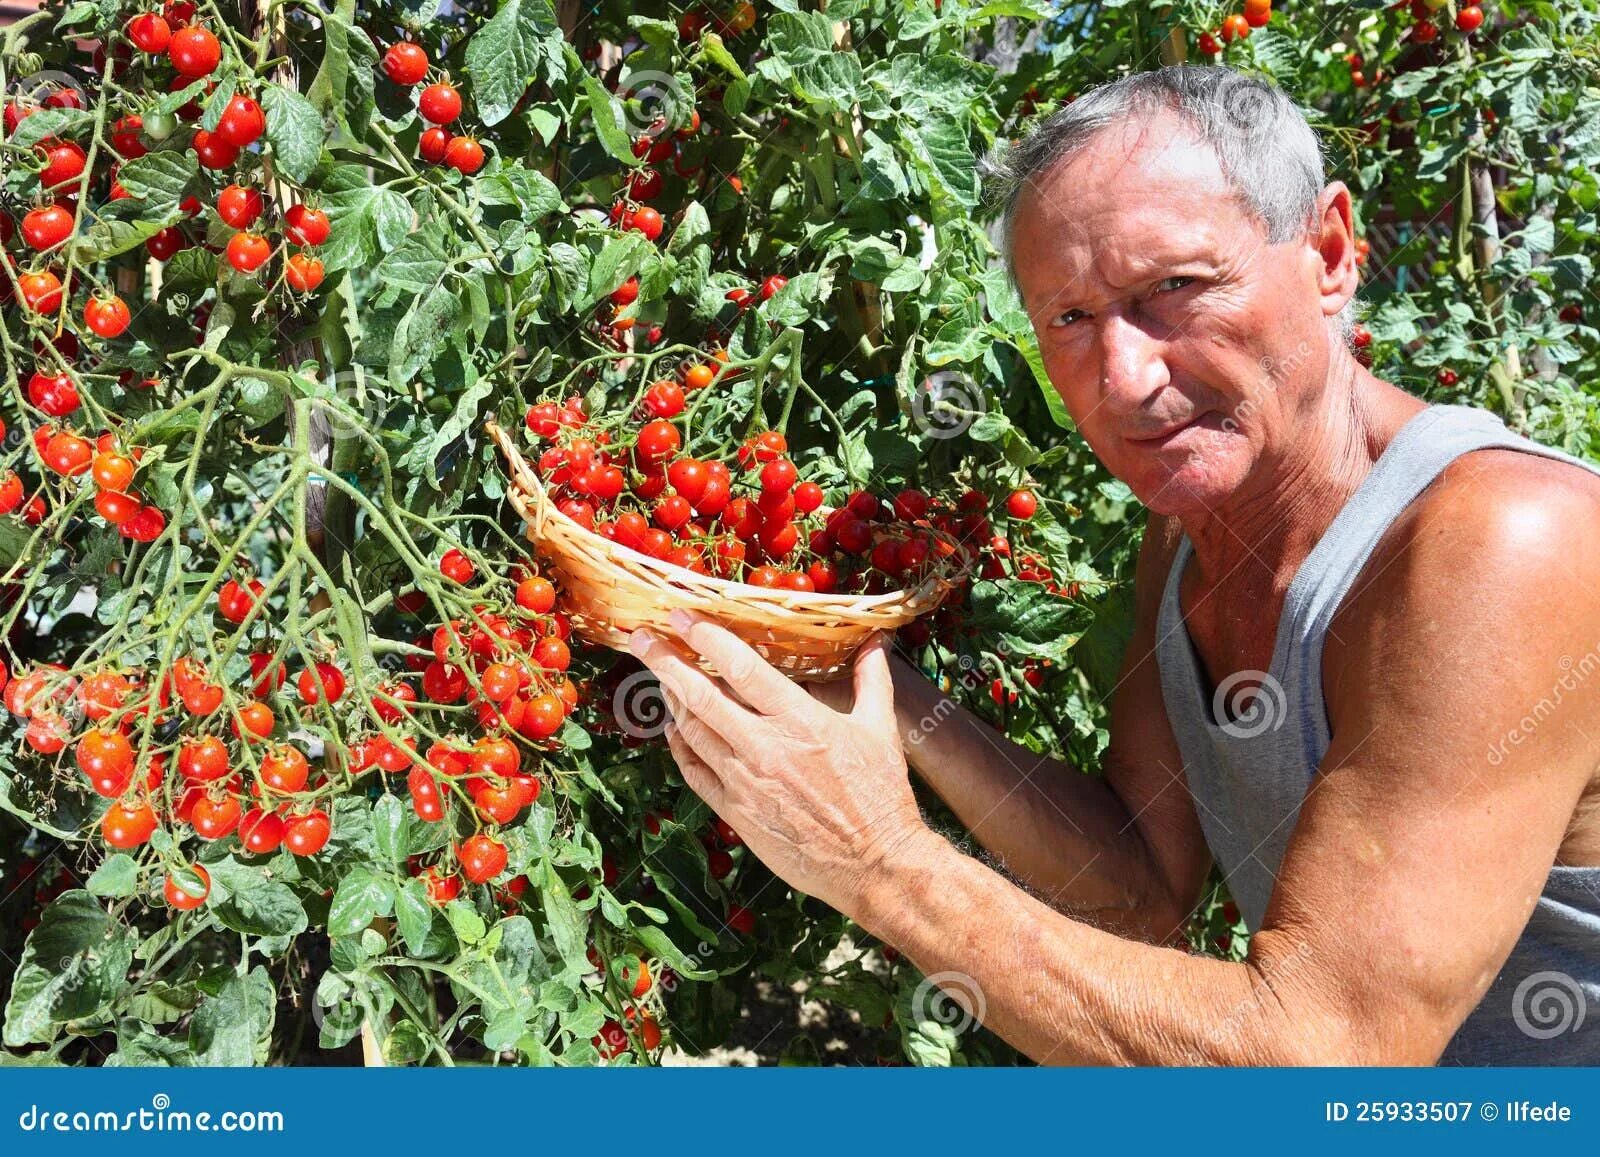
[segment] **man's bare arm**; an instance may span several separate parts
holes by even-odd
[[[1136,576],[1135,626],[1113,701],[1104,778],[1082,774],[1066,761],[1039,755],[1011,741],[949,699],[905,663],[894,662],[896,716],[909,763],[987,849],[999,856],[1008,871],[1054,907],[1074,912],[1120,933],[1158,942],[1168,940],[1186,920],[1210,863],[1181,770],[1181,759],[1166,721],[1154,653],[1158,604],[1175,542],[1170,529],[1157,519],[1147,533]]]
[[[1578,543],[1570,528],[1595,523],[1597,506],[1530,484],[1527,499],[1498,499],[1485,492],[1442,506],[1449,518],[1418,517],[1405,549],[1373,564],[1389,572],[1341,616],[1343,677],[1327,689],[1335,738],[1300,813],[1265,921],[1244,963],[1225,963],[1122,940],[1053,912],[930,834],[883,863],[844,909],[927,971],[964,972],[982,992],[988,1025],[1038,1060],[1063,1063],[1432,1063],[1479,1000],[1519,936],[1600,756],[1586,733],[1600,704],[1600,686],[1584,684],[1561,699],[1531,739],[1518,746],[1500,742],[1568,669],[1561,660],[1590,652],[1600,640],[1600,614],[1592,593],[1600,579],[1600,545]]]

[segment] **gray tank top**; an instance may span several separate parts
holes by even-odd
[[[1179,608],[1179,579],[1194,550],[1185,536],[1169,572],[1159,613],[1157,657],[1164,701],[1203,831],[1249,929],[1259,929],[1300,805],[1331,742],[1322,681],[1323,646],[1329,623],[1387,529],[1451,462],[1465,453],[1486,448],[1513,449],[1565,461],[1600,474],[1596,467],[1513,434],[1491,413],[1465,406],[1432,406],[1406,422],[1299,568],[1285,596],[1268,679],[1257,693],[1234,690],[1232,676],[1212,693]],[[1494,983],[1454,1036],[1439,1063],[1507,1065],[1600,1064],[1600,867],[1573,867],[1554,865],[1529,921]],[[1237,706],[1225,724],[1212,713],[1213,699]]]

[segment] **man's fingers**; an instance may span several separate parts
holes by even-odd
[[[747,742],[752,727],[758,720],[707,675],[682,655],[674,645],[645,629],[633,631],[629,641],[630,651],[653,672],[681,710],[675,711],[681,721],[684,716],[696,716],[707,722],[732,744]]]
[[[704,721],[689,713],[674,709],[674,728],[693,753],[720,779],[728,775],[739,761],[734,748]]]
[[[852,716],[864,722],[885,728],[893,728],[895,718],[893,681],[888,659],[889,647],[888,638],[883,632],[877,632],[859,650],[854,660],[854,704]]]
[[[709,661],[723,680],[752,708],[765,715],[780,715],[801,708],[809,698],[767,662],[751,647],[729,631],[709,621],[682,611],[674,611],[671,616],[672,627],[691,648]]]
[[[721,781],[713,770],[701,760],[683,736],[677,725],[668,723],[665,734],[671,752],[687,785],[716,813],[723,811],[725,790]]]

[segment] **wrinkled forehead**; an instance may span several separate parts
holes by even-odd
[[[1212,254],[1218,258],[1242,244],[1262,244],[1266,227],[1230,185],[1213,150],[1175,114],[1156,114],[1118,122],[1096,134],[1074,155],[1036,173],[1017,196],[1010,237],[1011,270],[1026,301],[1057,291],[1065,280],[1099,276],[1115,285],[1153,263]]]

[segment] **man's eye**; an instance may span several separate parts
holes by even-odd
[[[1082,310],[1073,309],[1059,315],[1050,323],[1054,327],[1065,327],[1070,325],[1074,322],[1088,315]]]
[[[1181,276],[1174,276],[1163,280],[1156,286],[1156,292],[1161,293],[1183,288],[1193,283],[1195,279],[1191,277]]]

